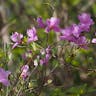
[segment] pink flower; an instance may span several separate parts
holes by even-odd
[[[46,26],[46,25],[43,21],[41,17],[38,17],[37,20],[38,26],[41,28],[45,28]]]
[[[71,26],[61,30],[62,34],[60,37],[61,40],[68,40],[69,42],[73,42],[79,46],[80,47],[87,49],[87,42],[86,37],[81,35],[82,30],[81,32],[78,26],[79,25],[74,24]]]
[[[71,42],[75,42],[73,41],[77,38],[79,38],[79,37],[81,33],[81,32],[78,25],[74,24],[64,29],[61,29],[62,36],[61,34],[60,39],[63,40],[67,40]]]
[[[18,46],[22,41],[23,35],[17,32],[16,31],[13,35],[12,33],[11,39],[14,43],[12,47],[13,50],[16,46]]]
[[[5,71],[4,69],[0,68],[0,83],[1,83],[6,86],[9,86],[10,84],[9,79],[8,81],[8,76],[12,73],[9,71]]]
[[[92,41],[92,43],[96,43],[96,38],[93,38]]]
[[[33,29],[28,29],[27,31],[28,39],[28,43],[38,40],[38,37],[37,36],[35,27],[31,28]]]
[[[29,66],[28,65],[24,65],[21,69],[22,72],[20,76],[21,76],[21,79],[22,77],[24,81],[28,76],[29,74]]]
[[[52,17],[49,19],[47,19],[46,24],[47,25],[45,29],[45,30],[47,33],[52,30],[54,30],[56,32],[60,32],[60,30],[59,26],[60,20],[58,18]]]
[[[51,18],[46,20],[46,22],[43,22],[42,18],[40,16],[38,19],[37,17],[37,22],[40,28],[45,28],[45,30],[47,33],[51,31],[52,30],[56,32],[60,32],[60,27],[59,26],[60,20],[59,19],[55,17],[51,17]]]
[[[80,23],[92,25],[93,24],[93,20],[91,18],[90,14],[86,13],[81,13],[83,14],[78,15],[78,19],[80,20]]]
[[[80,36],[79,38],[74,41],[74,43],[78,45],[80,47],[86,49],[88,49],[87,45],[87,43],[88,45],[87,40],[85,36]]]
[[[45,55],[44,53],[45,57],[41,59],[40,58],[40,63],[41,65],[45,64],[49,64],[48,63],[51,57],[51,50],[49,45],[45,50]]]
[[[83,13],[78,16],[79,22],[80,20],[79,26],[82,32],[83,31],[87,31],[88,32],[90,28],[90,26],[94,24],[93,20],[91,18],[90,14],[86,13]]]
[[[81,32],[80,27],[78,25],[74,24],[71,26],[71,30],[74,37],[75,36],[77,38],[80,36]]]

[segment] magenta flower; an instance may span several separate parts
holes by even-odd
[[[52,30],[54,30],[56,32],[60,32],[60,27],[59,26],[60,20],[59,19],[55,17],[51,17],[51,18],[46,20],[46,22],[43,22],[42,18],[40,16],[38,19],[37,17],[37,22],[40,28],[45,28],[45,30],[47,33],[51,31]]]
[[[52,30],[54,30],[56,32],[60,32],[60,30],[59,26],[60,20],[58,18],[52,17],[49,19],[48,18],[46,22],[46,26],[45,30],[47,33]]]
[[[41,17],[38,17],[37,20],[38,26],[41,28],[45,28],[46,26],[46,25],[43,21]]]
[[[0,68],[0,83],[1,83],[5,86],[9,86],[10,84],[9,79],[8,81],[8,76],[12,73],[9,71],[5,71],[4,69]]]
[[[22,41],[23,35],[17,32],[16,31],[13,35],[12,33],[11,39],[14,43],[12,47],[12,49],[19,45]]]
[[[38,40],[38,37],[37,36],[35,27],[31,28],[33,29],[28,29],[27,31],[28,39],[28,43]]]
[[[81,37],[81,32],[82,32],[79,28],[79,26],[75,24],[73,24],[73,25],[64,29],[61,29],[62,36],[61,34],[60,39],[63,40],[68,40],[69,42],[73,42],[78,45],[78,46],[83,48],[87,48],[86,44],[87,46],[87,42],[86,37],[82,36]]]
[[[89,32],[90,28],[90,25],[85,24],[81,23],[80,22],[79,27],[82,32],[84,31]]]
[[[66,27],[68,28],[62,29],[61,30],[62,35],[60,37],[61,40],[64,40],[73,41],[74,38],[72,34],[71,27]]]
[[[83,33],[82,35],[82,32],[87,31],[89,31],[91,25],[94,24],[92,18],[91,20],[91,16],[90,15],[86,13],[82,13],[82,14],[78,16],[78,18],[80,21],[80,23],[78,25],[74,24],[71,26],[64,29],[61,29],[61,34],[60,39],[63,40],[68,40],[69,42],[73,42],[78,45],[78,46],[83,48],[87,48],[87,44],[88,46],[86,38],[84,35]],[[92,42],[96,41],[95,40],[94,38]]]
[[[79,26],[82,32],[83,31],[87,31],[88,32],[90,28],[90,26],[94,24],[93,20],[92,20],[90,15],[91,14],[83,13],[79,15],[78,18],[80,22]]]
[[[64,29],[61,29],[62,36],[61,34],[60,39],[62,40],[67,40],[72,42],[77,38],[80,36],[81,32],[79,26],[75,24],[73,24],[73,25]]]
[[[87,43],[88,45],[87,40],[85,36],[80,36],[79,38],[74,41],[74,43],[78,45],[80,47],[85,49],[89,48],[87,46]]]
[[[28,65],[24,65],[21,69],[22,72],[20,76],[21,76],[21,79],[22,77],[24,81],[28,76],[29,74],[29,66]]]
[[[93,24],[93,20],[92,20],[90,15],[91,14],[83,13],[79,15],[78,18],[80,21],[80,23],[92,25]]]
[[[73,37],[74,35],[77,39],[80,35],[81,33],[81,31],[78,25],[74,24],[71,26],[71,30],[69,31],[72,31]]]

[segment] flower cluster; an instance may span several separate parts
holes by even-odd
[[[51,31],[52,30],[56,32],[60,32],[60,27],[59,26],[60,20],[59,19],[55,17],[51,17],[50,19],[47,19],[45,23],[43,21],[41,17],[39,17],[38,19],[37,17],[38,26],[41,28],[45,28],[45,32],[47,33]]]
[[[80,22],[77,26],[77,24],[74,24],[64,29],[61,29],[61,33],[62,35],[60,37],[61,40],[68,40],[69,42],[73,42],[78,45],[78,46],[83,48],[87,48],[86,44],[87,46],[87,40],[83,33],[85,32],[89,32],[90,30],[91,25],[93,25],[94,24],[92,19],[91,18],[89,14],[85,13],[84,13],[80,15],[79,14],[78,18]]]
[[[14,43],[12,47],[12,49],[13,49],[19,45],[20,44],[22,44],[23,34],[21,34],[17,32],[13,33],[15,34],[12,34],[11,39]],[[34,41],[37,41],[38,39],[36,32],[36,31],[35,27],[32,28],[27,30],[27,34],[28,38],[27,42],[30,43]]]
[[[90,30],[91,25],[95,24],[94,23],[92,19],[91,18],[90,14],[85,13],[81,13],[83,14],[78,15],[78,18],[80,22],[78,23],[80,24],[72,24],[71,26],[64,28],[65,29],[60,28],[59,23],[60,25],[60,21],[59,19],[55,17],[50,17],[52,18],[48,19],[44,22],[41,17],[37,18],[38,27],[41,28],[43,28],[44,29],[46,33],[48,33],[52,30],[55,32],[60,32],[61,34],[60,39],[63,40],[68,40],[69,42],[73,42],[78,45],[78,46],[83,48],[87,48],[87,40],[83,33],[91,31]],[[28,38],[27,42],[30,43],[38,40],[37,34],[36,34],[37,32],[35,27],[32,28],[27,30],[27,34]],[[14,48],[20,44],[21,44],[23,36],[22,34],[16,32],[11,36],[11,40],[15,43],[14,44],[12,48]]]
[[[84,48],[86,49],[87,47],[88,41],[87,43],[87,38],[85,37],[85,33],[90,31],[90,27],[94,24],[93,20],[92,20],[90,15],[86,13],[81,13],[83,14],[78,15],[79,23],[77,24],[72,24],[72,25],[65,28],[60,28],[59,23],[60,25],[60,21],[59,19],[55,17],[50,17],[52,18],[48,19],[44,22],[42,18],[41,17],[37,18],[37,23],[39,28],[44,29],[45,33],[49,33],[51,31],[58,32],[62,35],[60,35],[60,40],[66,40],[70,42],[73,42],[79,46],[79,47]],[[35,55],[38,57],[34,60],[34,66],[38,66],[38,64],[43,65],[47,65],[49,61],[51,58],[51,47],[49,44],[48,46],[45,50],[45,48],[43,48],[39,50],[40,55],[39,56]],[[26,33],[27,37],[27,42],[26,40],[27,45],[38,40],[37,31],[38,30],[34,27],[30,28],[32,29],[28,29]],[[16,32],[13,35],[12,33],[11,39],[13,42],[13,44],[12,49],[13,49],[21,44],[22,44],[24,38],[23,34]],[[10,73],[9,71],[4,71],[1,67],[0,70],[0,82],[6,86],[9,85],[8,77]],[[28,65],[24,65],[21,69],[21,73],[20,77],[24,80],[29,76],[29,67]],[[31,49],[31,51],[25,52],[27,53],[22,56],[23,59],[26,59],[28,56],[33,54]],[[92,43],[96,43],[96,38],[93,38],[92,41]]]

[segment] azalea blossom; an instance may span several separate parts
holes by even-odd
[[[45,28],[46,26],[46,25],[43,21],[41,17],[38,17],[37,20],[38,26],[41,28]]]
[[[72,31],[73,37],[74,35],[77,39],[80,35],[81,33],[80,27],[78,25],[74,24],[71,26],[71,30],[69,31]]]
[[[87,47],[88,43],[87,40],[85,36],[81,36],[77,39],[75,39],[74,43],[78,45],[80,47],[85,49],[89,48]]]
[[[38,19],[37,17],[37,22],[39,27],[41,28],[45,28],[45,32],[47,33],[51,31],[52,30],[56,32],[60,32],[60,26],[59,28],[60,20],[59,19],[55,17],[51,17],[50,19],[47,19],[44,23],[41,17],[39,17]]]
[[[9,79],[8,81],[8,76],[12,73],[10,71],[6,71],[2,68],[0,68],[0,83],[1,83],[6,86],[9,86],[10,84]]]
[[[17,32],[16,31],[13,35],[12,33],[11,39],[14,43],[12,47],[12,49],[19,45],[22,41],[23,35]]]
[[[91,18],[90,14],[86,13],[81,13],[83,14],[78,15],[78,19],[80,20],[80,23],[92,25],[93,24],[93,20]]]
[[[55,17],[51,17],[51,18],[46,20],[46,25],[47,25],[45,29],[45,30],[47,33],[52,30],[54,30],[56,32],[60,32],[60,30],[59,26],[60,20],[59,19]]]
[[[28,43],[38,40],[38,37],[37,36],[35,27],[31,28],[33,29],[28,29],[27,31],[28,39]]]
[[[22,73],[21,73],[20,77],[24,79],[24,80],[28,77],[29,73],[29,66],[28,65],[24,65],[21,69]]]
[[[78,45],[78,46],[83,48],[87,48],[86,44],[87,46],[87,42],[86,37],[81,35],[82,31],[80,30],[78,25],[74,24],[73,25],[64,29],[61,29],[62,36],[61,34],[60,39],[63,40],[68,40],[69,42],[73,42]]]
[[[80,20],[79,26],[82,32],[83,31],[87,31],[88,32],[90,28],[90,26],[94,24],[93,20],[91,18],[90,14],[86,13],[83,13],[79,15],[78,16],[79,22]]]
[[[79,38],[81,32],[78,26],[79,25],[74,24],[73,25],[68,27],[64,29],[61,29],[61,33],[62,35],[60,37],[61,40],[67,40],[72,42],[77,38]]]

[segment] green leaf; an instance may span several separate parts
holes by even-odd
[[[92,10],[95,15],[96,13],[96,4],[94,3],[92,7]]]
[[[78,5],[80,2],[80,0],[69,0],[70,4],[74,6]]]

